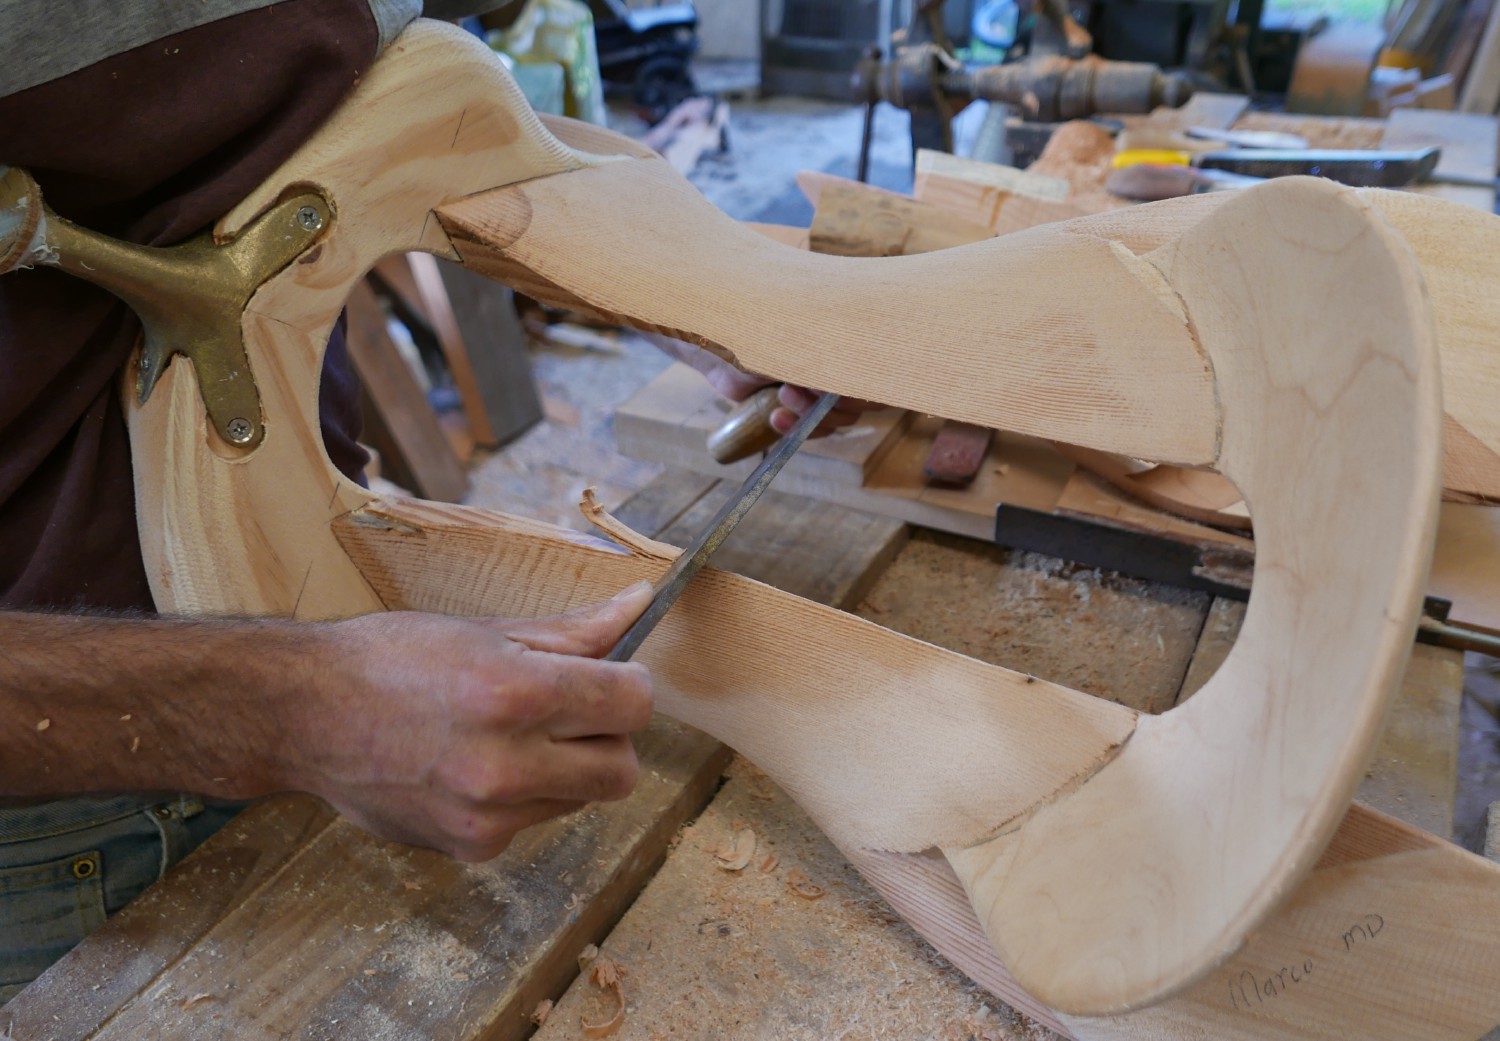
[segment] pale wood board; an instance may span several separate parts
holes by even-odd
[[[1493,115],[1409,109],[1397,109],[1390,114],[1381,145],[1389,149],[1412,149],[1435,145],[1442,148],[1436,173],[1494,180],[1497,172],[1497,150],[1500,146],[1500,123]],[[1495,188],[1433,183],[1411,186],[1410,191],[1475,207],[1486,212],[1493,211],[1496,199]]]

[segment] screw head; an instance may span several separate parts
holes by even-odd
[[[323,226],[323,219],[320,213],[312,206],[303,206],[296,211],[295,218],[302,227],[309,231],[317,231]]]
[[[231,441],[237,444],[243,444],[249,441],[253,433],[252,423],[243,418],[234,418],[227,425],[227,432]]]

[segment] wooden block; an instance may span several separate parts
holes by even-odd
[[[321,800],[308,796],[287,796],[257,802],[219,832],[213,839],[172,870],[166,880],[152,887],[107,922],[88,942],[77,948],[4,1007],[5,1032],[17,1039],[28,1037],[86,1038],[133,1002],[180,958],[267,881],[278,876],[306,845],[316,840],[337,818]]]
[[[1405,149],[1439,145],[1442,150],[1436,172],[1493,180],[1497,170],[1497,122],[1493,116],[1419,109],[1402,109],[1391,113],[1381,146],[1393,149]],[[1494,188],[1432,183],[1415,186],[1410,190],[1491,211],[1495,202]]]
[[[1450,616],[1454,621],[1500,633],[1500,507],[1445,503],[1441,507],[1436,547],[1429,583],[1429,592],[1452,602]]]
[[[715,788],[728,755],[714,740],[672,721],[661,718],[636,740],[643,767],[637,791],[624,802],[595,806],[523,832],[498,859],[482,865],[463,865],[437,853],[376,841],[342,819],[330,823],[303,796],[270,799],[241,823],[232,823],[4,1009],[16,1037],[62,1037],[57,1017],[67,1015],[68,1037],[194,1039],[212,1036],[522,1038],[531,1028],[528,1015],[542,997],[557,992],[576,971],[576,954],[610,927],[652,873],[681,825],[696,814]]]
[[[1181,129],[1198,126],[1220,129],[1226,129],[1233,126],[1249,107],[1249,98],[1243,95],[1206,92],[1197,92],[1180,108],[1159,108],[1151,114],[1150,122],[1159,126]]]
[[[385,315],[368,284],[360,282],[348,300],[348,351],[370,406],[365,409],[366,438],[380,451],[386,477],[426,498],[442,501],[459,501],[467,491],[467,477],[420,386],[385,329]]]
[[[988,428],[952,421],[945,421],[935,438],[923,466],[924,477],[930,482],[947,485],[963,486],[973,481],[982,464],[995,432]]]
[[[932,204],[891,195],[856,184],[831,184],[821,192],[810,231],[809,244],[813,251],[834,255],[856,257],[882,257],[905,256],[961,245],[994,237],[991,230]]]
[[[513,291],[456,264],[441,263],[437,265],[474,375],[475,385],[496,444],[503,445],[529,430],[543,415],[540,396],[532,373],[528,342],[515,311]]]
[[[1287,97],[1287,111],[1292,112],[1336,116],[1362,115],[1369,82],[1386,35],[1382,27],[1350,23],[1337,23],[1304,42],[1298,55]]]

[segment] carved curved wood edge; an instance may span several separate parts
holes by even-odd
[[[1097,769],[1130,736],[1137,714],[1068,689],[946,651],[743,577],[709,568],[686,591],[637,656],[652,669],[659,709],[734,746],[779,782],[836,842],[868,848],[916,851],[951,842],[973,842]],[[375,502],[334,522],[332,530],[388,608],[509,617],[543,616],[606,598],[629,583],[659,577],[670,561],[621,551],[596,539],[487,511],[417,502]]]
[[[1416,257],[1431,301],[1441,358],[1442,392],[1446,417],[1443,486],[1450,501],[1500,501],[1500,413],[1492,404],[1500,398],[1500,351],[1495,348],[1500,324],[1500,216],[1480,212],[1471,207],[1414,193],[1380,189],[1359,189],[1356,193],[1375,207],[1397,229]],[[1130,211],[1116,211],[1069,221],[1070,227],[1116,241],[1141,256],[1172,240],[1230,198],[1232,193],[1213,194],[1152,204],[1153,222],[1138,221]]]
[[[1160,1041],[1201,1038],[1217,1041],[1343,1041],[1354,1037],[1401,1041],[1473,1041],[1500,1022],[1500,992],[1492,984],[1500,970],[1500,866],[1356,803],[1347,811],[1330,846],[1313,871],[1224,964],[1183,993],[1142,1010],[1107,1018],[1061,1016],[1020,989],[990,948],[960,882],[943,858],[844,851],[888,902],[961,971],[1016,1008],[1078,1041]]]
[[[131,421],[143,539],[160,608],[187,613],[252,612],[328,618],[409,604],[394,591],[433,567],[434,547],[412,505],[351,515],[371,498],[332,471],[317,435],[316,384],[325,337],[351,284],[384,254],[414,249],[448,252],[447,228],[467,263],[608,313],[719,345],[766,374],[978,422],[1197,465],[1219,462],[1274,524],[1244,634],[1214,683],[1180,710],[1142,722],[1070,691],[929,649],[869,625],[810,615],[723,576],[711,576],[681,605],[678,637],[662,633],[657,668],[667,689],[703,695],[667,701],[673,713],[739,746],[800,799],[838,842],[872,848],[948,847],[986,914],[989,936],[1029,988],[1075,1011],[1153,1000],[1225,957],[1311,860],[1348,798],[1411,633],[1423,534],[1423,451],[1435,454],[1436,400],[1396,395],[1377,446],[1400,434],[1367,534],[1310,552],[1345,564],[1358,551],[1364,574],[1335,603],[1302,589],[1302,535],[1328,519],[1321,506],[1281,501],[1257,466],[1256,431],[1282,425],[1254,368],[1262,347],[1210,322],[1223,283],[1265,306],[1214,243],[1260,240],[1221,211],[1149,258],[1095,235],[1046,228],[939,254],[872,262],[804,255],[737,228],[654,160],[583,156],[546,133],[487,50],[464,35],[418,25],[380,62],[333,121],[222,225],[228,231],[290,185],[314,185],[333,202],[337,219],[320,246],[271,280],[246,309],[243,330],[267,415],[265,443],[247,455],[221,449],[180,365]],[[1245,194],[1257,219],[1303,251],[1324,249],[1308,229],[1381,239],[1343,278],[1379,273],[1375,314],[1400,353],[1423,348],[1414,284],[1382,226],[1328,188],[1295,184]],[[500,583],[521,590],[514,614],[540,614],[558,587],[597,599],[629,581],[613,553],[541,567],[524,559],[541,537],[516,530],[454,539],[465,567],[413,607],[499,611]],[[1047,849],[1073,849],[1075,815],[1134,836],[1135,847],[1104,872],[1046,872]],[[1253,826],[1237,837],[1217,823],[1206,863],[1195,861],[1193,843],[1151,815],[1171,784],[1199,792],[1180,821],[1220,812]],[[1141,868],[1145,844],[1175,838],[1171,864],[1203,868],[1186,889],[1099,913],[1103,892],[1151,886],[1157,867]],[[1302,450],[1336,428],[1318,426],[1325,387],[1297,382],[1326,362],[1285,352],[1301,331],[1272,345],[1290,375]],[[772,683],[810,631],[862,648],[839,668],[858,678],[829,685],[822,657]],[[421,550],[398,566],[342,549],[338,542],[385,529]],[[1436,390],[1435,364],[1402,355],[1395,368]],[[1322,634],[1330,660],[1360,659],[1348,675],[1330,676],[1308,641]],[[1050,900],[1090,915],[1088,929],[1059,929]],[[1261,791],[1266,766],[1296,751],[1299,769]],[[1295,461],[1338,477],[1349,460],[1338,451]],[[1290,300],[1313,296],[1318,279],[1270,280]],[[1029,302],[1024,314],[993,301],[997,279]],[[1225,764],[1255,795],[1216,789]],[[1002,825],[993,853],[963,847]],[[1095,821],[1098,805],[1126,810],[1117,821]],[[1208,784],[1179,770],[1195,754]],[[982,304],[955,323],[954,299]],[[1362,368],[1351,394],[1370,398]],[[1303,218],[1288,227],[1275,201]],[[549,534],[551,555],[573,545]],[[1336,615],[1338,631],[1309,623]]]
[[[1353,794],[1405,665],[1429,566],[1436,524],[1441,410],[1432,323],[1419,273],[1404,240],[1366,204],[1334,186],[1303,179],[1244,192],[1150,256],[1181,296],[1191,324],[1213,361],[1225,424],[1220,469],[1244,492],[1258,518],[1255,580],[1244,629],[1224,665],[1197,697],[1161,716],[1142,719],[1128,746],[1085,785],[979,849],[948,852],[1005,964],[1021,984],[1052,1008],[1084,1016],[1126,1011],[1183,990],[1239,946],[1245,935],[1289,893],[1327,841]],[[1105,918],[1133,942],[1116,950],[1092,925]],[[1023,915],[1034,928],[1007,925]]]

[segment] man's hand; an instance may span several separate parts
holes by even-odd
[[[699,371],[718,393],[734,402],[741,402],[759,389],[779,382],[744,372],[711,352],[681,340],[655,333],[642,334],[665,353]],[[778,392],[779,407],[771,413],[770,424],[778,433],[786,434],[798,420],[821,396],[821,392],[783,383]],[[877,403],[841,397],[829,415],[818,426],[811,436],[818,437],[855,423],[862,412],[886,407]]]
[[[227,799],[298,789],[321,795],[356,822],[383,837],[439,849],[465,860],[486,860],[502,851],[519,829],[593,801],[623,798],[634,785],[638,767],[628,734],[646,726],[653,711],[649,677],[643,666],[599,661],[650,602],[650,586],[641,582],[607,602],[547,619],[512,621],[405,613],[374,614],[337,623],[311,624],[276,619],[196,620],[0,613],[0,803],[85,793],[186,791]]]
[[[462,860],[483,861],[498,855],[520,829],[595,801],[621,799],[632,791],[639,766],[628,734],[646,727],[652,715],[651,681],[643,665],[598,662],[650,602],[650,585],[642,582],[609,602],[533,622],[452,618],[412,613],[373,614],[331,627],[332,645],[356,671],[352,678],[338,678],[339,694],[329,705],[313,705],[305,725],[296,729],[311,741],[300,757],[314,772],[295,786],[319,793],[357,824],[383,837],[443,850]]]

